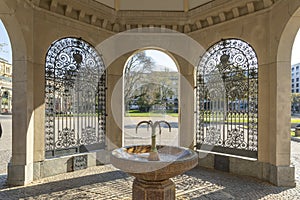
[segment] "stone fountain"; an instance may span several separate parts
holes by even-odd
[[[145,123],[151,127],[151,145],[136,145],[123,147],[112,151],[111,158],[111,163],[117,168],[135,177],[133,184],[133,200],[175,200],[175,184],[170,178],[181,174],[195,167],[198,163],[198,157],[197,153],[187,148],[170,146],[156,145],[156,128],[159,127],[159,133],[161,133],[161,124],[163,123],[168,125],[170,131],[171,131],[171,127],[169,123],[165,121],[157,121],[153,123],[150,119],[149,121],[140,121],[136,127],[136,132],[140,125]]]

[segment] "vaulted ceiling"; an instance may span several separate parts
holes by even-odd
[[[116,10],[134,10],[155,11],[188,11],[208,3],[216,0],[94,0]]]

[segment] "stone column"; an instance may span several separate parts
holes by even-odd
[[[33,179],[33,164],[34,154],[33,150],[34,142],[34,123],[33,100],[33,66],[31,62],[27,60],[19,61],[14,60],[13,65],[13,106],[12,129],[12,158],[11,162],[8,167],[8,183],[11,185],[24,185],[30,183]]]
[[[182,58],[177,56],[176,59],[177,60],[180,67],[180,74],[179,103],[179,109],[180,107],[179,114],[179,145],[184,147],[193,148],[194,144],[194,137],[195,133],[194,124],[194,116],[195,118],[194,111],[194,68],[189,62]]]
[[[107,120],[107,130],[106,128],[107,145],[108,151],[122,146],[123,138],[122,134],[123,122],[123,84],[123,78],[122,80],[124,66],[129,56],[122,56],[110,65],[107,70],[107,115],[108,113]]]
[[[134,200],[175,200],[175,185],[173,181],[169,179],[161,181],[156,181],[150,182],[152,181],[146,181],[136,178],[135,178],[133,183],[133,187],[132,192],[133,193],[132,198]]]
[[[33,101],[34,103],[33,94],[33,66],[32,62],[33,56],[32,50],[33,38],[33,16],[32,7],[28,6],[27,1],[17,1],[5,0],[0,2],[0,17],[6,27],[11,40],[13,60],[12,64],[13,66],[13,93],[12,128],[12,159],[8,166],[8,184],[13,185],[24,185],[31,182],[33,179],[33,161],[34,155],[33,151],[34,139],[34,110]]]
[[[291,67],[289,62],[277,62],[269,65],[269,77],[275,77],[270,80],[270,108],[269,141],[268,147],[270,168],[270,182],[276,185],[281,186],[295,186],[294,177],[294,167],[290,166],[290,125],[290,120],[291,116],[290,109],[290,98],[286,98],[290,96],[290,86],[291,74],[289,69],[287,69]]]
[[[291,79],[290,66],[289,62],[283,62],[261,64],[259,67],[259,121],[258,126],[259,130],[258,139],[258,160],[261,165],[261,178],[270,182],[278,186],[295,186],[294,169],[290,162],[290,153],[291,149],[290,138],[290,121],[291,117],[290,108],[290,87]]]
[[[34,179],[39,179],[41,176],[41,171],[40,166],[41,162],[45,160],[45,103],[45,64],[34,64],[34,70],[33,74],[34,78],[34,84],[33,88],[34,94],[34,129],[34,165],[33,167]],[[40,57],[44,59],[44,56]]]
[[[269,108],[269,118],[268,153],[266,156],[268,156],[269,170],[269,181],[278,186],[295,186],[295,170],[290,161],[291,159],[291,142],[290,130],[291,108],[291,101],[290,97],[291,93],[291,54],[293,42],[300,25],[299,20],[299,11],[300,1],[282,1],[272,9],[272,16],[269,25],[271,28],[268,34],[268,47],[266,57],[269,73],[266,75],[269,76],[269,100],[268,104]]]

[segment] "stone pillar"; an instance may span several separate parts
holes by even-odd
[[[290,66],[289,62],[284,62],[260,64],[259,69],[259,122],[258,126],[259,130],[258,139],[258,160],[262,167],[261,176],[262,179],[267,180],[278,186],[295,186],[294,167],[290,165],[290,153],[291,149],[290,138],[290,120],[291,116],[290,109],[290,83],[291,79]]]
[[[291,119],[290,104],[291,104],[289,96],[290,96],[290,82],[291,78],[290,67],[290,62],[286,62],[282,61],[284,62],[279,62],[269,65],[269,76],[274,78],[270,80],[270,114],[269,137],[269,161],[271,165],[270,168],[270,182],[276,185],[281,186],[295,186],[295,174],[294,167],[290,166],[290,153],[291,149],[290,138],[290,117]]]
[[[193,148],[194,144],[194,136],[195,132],[194,127],[194,75],[194,67],[185,60],[182,58],[177,56],[176,59],[177,60],[180,67],[180,74],[179,103],[179,109],[180,107],[179,114],[179,145],[185,147],[189,148]]]
[[[41,171],[40,166],[41,162],[45,160],[45,64],[34,64],[34,70],[33,74],[35,83],[33,87],[34,93],[34,128],[34,160],[33,171],[34,179],[38,179],[41,178]],[[44,59],[44,56],[40,57]]]
[[[291,93],[291,53],[295,37],[300,25],[299,21],[300,11],[300,1],[281,1],[273,7],[269,24],[267,24],[270,28],[267,37],[268,44],[266,48],[266,61],[269,73],[265,75],[269,76],[269,100],[268,104],[269,108],[269,119],[268,152],[269,153],[262,158],[268,158],[269,168],[269,181],[278,186],[295,186],[295,170],[290,161],[291,157],[291,142],[290,129],[291,107],[291,101],[290,97]]]
[[[174,182],[169,179],[168,180],[152,182],[150,181],[144,181],[136,178],[133,183],[133,192],[132,190],[133,195],[132,199],[135,200],[175,200],[175,186]]]
[[[269,144],[269,140],[270,120],[271,120],[269,115],[270,111],[269,101],[270,99],[270,86],[269,65],[267,64],[260,64],[258,70],[259,77],[258,82],[259,87],[258,88],[258,92],[259,96],[258,101],[258,111],[259,109],[258,116],[258,160],[261,162],[269,162],[270,150]]]
[[[27,60],[22,61],[18,61],[14,60],[13,65],[13,105],[12,128],[12,158],[11,162],[8,167],[8,184],[13,185],[24,185],[30,183],[33,179],[33,164],[34,154],[33,149],[34,143],[34,123],[33,100],[33,65]]]
[[[12,64],[13,66],[13,93],[12,128],[12,159],[8,166],[8,184],[13,185],[24,185],[31,182],[33,179],[33,157],[34,133],[33,90],[33,66],[32,62],[33,26],[33,16],[32,7],[28,6],[27,2],[23,1],[17,1],[5,0],[0,2],[0,17],[4,24],[7,30],[11,40],[13,60]]]
[[[108,113],[107,120],[107,128],[106,132],[107,142],[107,149],[110,150],[121,147],[123,142],[122,130],[123,126],[123,98],[123,78],[122,80],[124,66],[129,56],[122,56],[110,65],[107,69],[107,115]]]

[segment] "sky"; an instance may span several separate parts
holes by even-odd
[[[158,66],[165,66],[166,67],[171,71],[178,71],[175,62],[166,54],[160,51],[156,50],[147,50],[145,54],[153,58]],[[1,20],[0,21],[0,43],[3,43],[8,44],[2,48],[3,51],[0,51],[0,57],[5,59],[6,60],[10,63],[12,63],[11,45],[10,42],[8,35],[4,26]],[[292,64],[300,63],[300,31],[298,31],[293,47],[291,58],[291,64],[294,65]],[[161,69],[163,71],[162,67],[160,67]]]
[[[157,67],[156,68],[157,71],[164,71],[165,68],[169,69],[169,71],[178,71],[177,67],[175,63],[171,57],[161,51],[157,50],[146,50],[146,55],[153,58],[155,62]]]
[[[300,63],[300,31],[298,31],[298,32],[295,39],[293,46],[292,54],[292,58],[290,59],[292,59],[291,63],[292,65],[295,64]]]
[[[11,46],[10,41],[8,35],[4,26],[1,20],[0,21],[0,44],[3,43],[8,44],[2,48],[2,51],[0,51],[0,58],[4,58],[6,60],[10,63],[12,63],[12,61]]]

